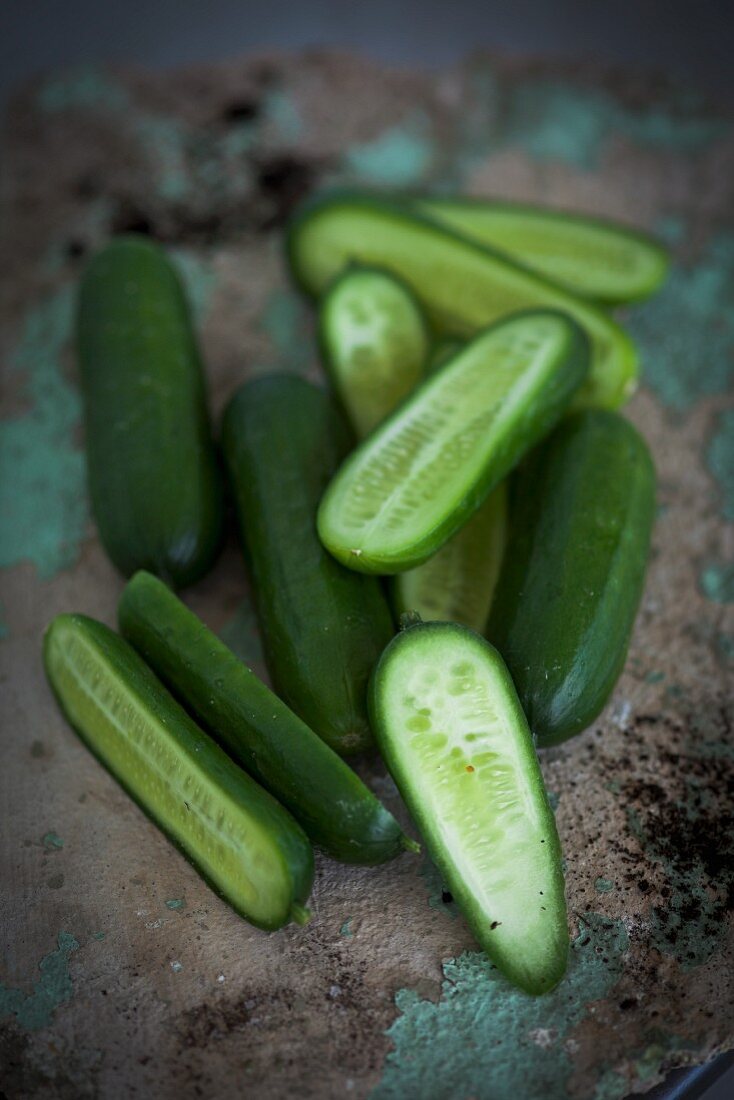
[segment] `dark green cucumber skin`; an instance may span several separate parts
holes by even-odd
[[[301,827],[277,801],[244,772],[200,729],[172,696],[129,643],[104,624],[81,614],[56,616],[44,635],[44,662],[48,681],[65,718],[87,747],[105,768],[110,770],[87,732],[72,721],[56,688],[48,658],[51,633],[56,623],[63,620],[72,623],[115,665],[117,673],[154,714],[161,719],[183,744],[195,749],[200,767],[216,777],[219,783],[258,816],[261,823],[275,833],[293,885],[293,900],[305,905],[311,891],[314,874],[313,850]],[[150,819],[160,827],[169,840],[196,869],[215,893],[232,907],[232,901],[197,863],[192,854],[180,840],[168,833],[157,818],[154,805],[142,802],[119,775],[113,773],[115,779]],[[289,918],[271,923],[254,920],[251,915],[233,906],[240,916],[265,931],[276,931]]]
[[[87,466],[92,508],[104,548],[117,568],[126,576],[143,567],[178,587],[188,586],[208,571],[219,549],[223,528],[223,488],[209,422],[203,370],[183,288],[163,249],[148,240],[131,236],[116,239],[93,258],[82,279],[78,303],[77,342],[85,412]]]
[[[348,755],[375,746],[367,715],[367,685],[372,668],[394,631],[390,609],[378,580],[344,568],[323,547],[316,531],[316,513],[321,496],[350,446],[351,437],[331,398],[323,391],[294,375],[274,375],[246,384],[235,395],[224,414],[223,449],[242,540],[251,575],[267,665],[276,691],[306,724],[340,755]]]
[[[619,415],[605,410],[588,410],[570,415],[519,469],[510,484],[509,537],[487,635],[506,660],[537,743],[546,747],[584,731],[602,710],[622,670],[643,586],[655,509],[655,471],[647,446],[633,426]]]
[[[160,580],[142,571],[133,577],[123,592],[118,609],[121,632],[180,701],[222,743],[232,756],[295,816],[311,840],[333,858],[354,864],[379,864],[400,853],[402,834],[396,821],[343,760],[318,737],[201,622]]]

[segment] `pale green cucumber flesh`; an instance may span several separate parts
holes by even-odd
[[[428,332],[419,307],[408,287],[388,273],[373,269],[349,269],[333,284],[323,301],[320,314],[320,333],[325,362],[335,388],[357,435],[363,438],[410,392],[423,376],[429,348]]]
[[[638,370],[636,351],[628,336],[606,313],[485,246],[480,245],[416,213],[372,199],[346,196],[326,199],[307,210],[294,222],[289,235],[289,257],[294,274],[306,291],[318,296],[350,262],[384,267],[405,280],[420,301],[433,328],[440,334],[465,338],[508,313],[532,308],[551,308],[566,311],[585,329],[592,343],[591,370],[577,397],[577,403],[615,407],[623,403],[635,389]]]
[[[560,844],[532,738],[507,669],[497,651],[476,634],[455,624],[427,623],[407,628],[388,646],[374,673],[371,694],[371,714],[381,752],[424,838],[426,845],[482,948],[508,978],[530,993],[545,993],[559,981],[565,971],[568,941]]]
[[[227,757],[187,716],[126,642],[101,624],[80,615],[60,615],[50,625],[44,641],[44,659],[48,678],[70,724],[134,799],[188,857],[209,882],[241,914],[258,926],[270,930],[300,916],[311,886],[314,860],[307,839],[290,816]]]
[[[639,301],[653,293],[664,280],[669,266],[666,252],[656,241],[642,233],[597,218],[499,201],[431,198],[418,200],[417,207],[419,211],[481,244],[496,248],[580,297],[610,305]]]
[[[393,583],[393,600],[397,614],[414,610],[424,619],[458,622],[480,633],[485,630],[502,561],[507,532],[506,484],[502,482],[491,494],[465,526],[450,538],[432,557],[416,568],[397,575]]]
[[[344,463],[323,497],[318,514],[318,530],[325,547],[344,564],[361,572],[396,573],[422,563],[464,524],[514,464],[560,418],[586,374],[589,348],[581,330],[566,315],[550,311],[536,311],[511,316],[481,333],[407,399]]]

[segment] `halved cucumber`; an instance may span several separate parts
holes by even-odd
[[[421,623],[409,626],[390,643],[374,671],[369,708],[382,755],[425,840],[427,847],[483,950],[509,979],[531,994],[543,993],[553,988],[565,973],[568,941],[560,844],[531,735],[508,672],[498,652],[475,633],[455,623]]]
[[[325,546],[340,562],[365,573],[396,573],[424,562],[468,519],[521,456],[550,430],[565,410],[587,373],[589,344],[580,328],[566,315],[552,311],[535,311],[512,315],[483,332],[413,394],[346,460],[324,495],[318,514],[318,531]]]
[[[82,615],[61,614],[52,621],[44,638],[44,662],[49,681],[67,720],[120,783],[234,909],[258,927],[271,931],[294,919],[301,924],[309,916],[303,908],[313,881],[313,854],[307,838],[292,817],[204,734],[171,696],[129,644],[104,625]]]
[[[471,336],[486,325],[514,311],[535,308],[552,308],[566,311],[587,331],[592,344],[591,367],[588,379],[578,395],[577,403],[617,407],[631,395],[637,382],[637,354],[625,331],[601,310],[503,256],[405,208],[367,197],[335,196],[321,201],[307,209],[291,226],[288,243],[290,263],[295,276],[306,292],[317,296],[352,262],[383,267],[405,280],[417,296],[437,333],[461,337]]]
[[[416,206],[420,212],[477,242],[497,249],[580,297],[608,305],[618,305],[642,300],[656,291],[665,279],[669,265],[668,255],[660,244],[646,234],[599,218],[490,199],[427,198],[417,200]]]
[[[347,764],[314,733],[205,626],[159,579],[141,571],[125,587],[118,610],[121,631],[172,691],[248,772],[290,810],[312,840],[334,858],[348,863],[375,864],[384,862],[414,844],[404,838],[396,821]]]
[[[354,268],[339,277],[325,295],[320,311],[320,339],[325,363],[336,391],[357,435],[363,438],[410,392],[423,376],[429,349],[429,337],[421,310],[408,287],[389,273],[375,269]]]
[[[413,610],[426,620],[451,621],[461,623],[480,633],[485,629],[502,562],[507,532],[506,482],[501,482],[465,526],[456,533],[430,558],[420,566],[397,575],[393,582],[393,602],[397,614]]]

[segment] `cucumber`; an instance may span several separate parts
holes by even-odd
[[[571,295],[562,288],[517,265],[502,254],[470,240],[407,209],[368,197],[337,196],[322,200],[302,213],[290,227],[288,246],[290,264],[298,283],[310,294],[319,295],[350,262],[380,266],[402,278],[410,286],[439,335],[466,337],[506,314],[530,308],[553,308],[568,312],[587,333],[592,343],[591,369],[586,383],[578,396],[577,403],[615,407],[623,403],[635,389],[637,374],[637,354],[627,334],[600,309]]]
[[[529,729],[508,672],[499,654],[480,635],[452,622],[410,625],[390,643],[375,669],[370,692],[370,709],[380,750],[433,858],[482,949],[507,978],[532,995],[551,990],[565,973],[568,943],[560,843]]]
[[[339,561],[361,572],[391,574],[406,570],[426,560],[463,525],[516,462],[556,423],[585,377],[588,366],[588,342],[581,329],[567,316],[551,310],[518,313],[486,329],[413,393],[344,463],[323,497],[318,514],[318,531],[325,546]]]
[[[506,538],[506,482],[501,482],[463,528],[455,534],[429,559],[417,568],[398,574],[393,581],[393,603],[397,615],[414,609],[425,620],[455,621],[481,633],[485,630],[501,565]]]
[[[309,917],[303,907],[313,882],[313,853],[305,834],[288,813],[204,734],[171,696],[129,644],[104,625],[82,615],[59,614],[51,623],[44,638],[45,671],[65,717],[91,750],[227,902],[253,925],[270,931],[292,920],[302,923]]]
[[[161,581],[142,571],[127,584],[118,607],[121,632],[187,709],[200,721],[242,766],[295,816],[312,842],[334,858],[348,863],[375,864],[391,859],[411,843],[402,836],[399,825],[345,762],[320,739],[201,622]]]
[[[182,286],[163,250],[145,238],[125,237],[113,241],[93,258],[83,277],[79,298],[77,340],[85,412],[88,477],[93,511],[104,548],[116,567],[125,575],[145,567],[179,588],[192,583],[208,571],[220,546],[223,524],[223,489],[211,435],[202,367]]]
[[[276,691],[308,726],[342,756],[374,746],[367,713],[366,689],[372,667],[394,632],[391,613],[378,581],[346,570],[325,551],[316,532],[315,520],[318,503],[328,482],[350,446],[349,432],[329,396],[303,379],[290,375],[262,377],[242,387],[228,405],[223,422],[223,446],[243,543],[250,568],[267,665]]]
[[[545,209],[517,203],[484,199],[446,198],[418,199],[416,207],[419,212],[476,242],[497,249],[577,296],[610,306],[627,304],[645,299],[658,289],[666,277],[669,265],[668,255],[660,244],[644,233],[595,217]]]
[[[546,747],[584,730],[602,710],[623,667],[643,584],[655,507],[655,471],[647,447],[633,426],[618,415],[605,410],[588,410],[569,417],[528,459],[511,483],[510,538],[487,633],[506,660],[537,743]]]
[[[326,294],[320,307],[320,341],[326,366],[337,394],[358,437],[364,437],[410,392],[423,376],[429,349],[428,333],[421,310],[411,292],[404,283],[388,273],[373,269],[357,268],[348,270],[335,281]]]

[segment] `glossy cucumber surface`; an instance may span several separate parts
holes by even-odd
[[[321,496],[350,445],[350,435],[330,396],[323,391],[292,374],[261,378],[242,387],[229,404],[223,422],[223,447],[242,539],[251,574],[267,664],[276,691],[307,725],[342,756],[374,746],[367,713],[366,688],[372,668],[394,631],[390,609],[378,581],[343,568],[322,546],[316,530],[316,513]]]
[[[370,695],[371,713],[381,752],[429,850],[482,949],[509,979],[529,993],[541,994],[553,988],[565,973],[568,941],[560,844],[531,735],[509,674],[499,654],[479,636],[458,624],[426,623],[408,627],[389,644],[374,673]]]
[[[480,633],[485,630],[501,566],[507,535],[506,482],[501,482],[463,528],[451,537],[435,554],[420,566],[397,575],[392,582],[393,604],[397,615],[415,610],[422,619],[458,622]]]
[[[441,369],[432,375],[348,457],[327,489],[318,511],[318,532],[325,546],[339,561],[360,572],[393,574],[422,564],[466,522],[523,454],[548,432],[564,412],[587,374],[589,344],[581,329],[565,314],[549,311],[530,311],[509,317],[482,332]]]
[[[292,813],[313,842],[334,858],[350,863],[377,864],[392,858],[407,844],[396,821],[365,785],[354,771],[257,677],[160,580],[142,571],[134,576],[123,591],[118,610],[121,632],[166,685],[243,767]]]
[[[364,437],[408,394],[423,377],[430,346],[427,328],[421,311],[412,293],[404,283],[386,272],[367,268],[352,268],[338,278],[329,289],[320,306],[319,327],[323,359],[340,400],[358,437]]]
[[[271,931],[293,919],[302,922],[308,915],[303,908],[313,881],[313,854],[306,836],[290,815],[198,728],[126,641],[102,624],[84,616],[63,614],[53,619],[44,638],[45,671],[65,717],[97,757],[230,905],[252,923]]]
[[[658,289],[667,275],[669,262],[666,250],[647,234],[599,218],[502,201],[442,197],[417,200],[418,211],[481,244],[495,248],[580,297],[609,306],[626,304],[646,298]]]
[[[622,669],[643,586],[655,509],[655,472],[647,446],[633,426],[619,415],[603,410],[590,410],[570,415],[526,461],[511,481],[508,544],[487,635],[505,657],[538,745],[557,743],[585,729],[602,710]]]
[[[581,404],[615,407],[623,403],[635,389],[638,370],[636,351],[628,336],[605,312],[513,262],[506,257],[408,209],[366,196],[330,196],[308,207],[291,225],[288,246],[291,268],[299,284],[311,295],[318,295],[351,263],[380,266],[401,277],[412,289],[438,334],[466,338],[499,318],[519,310],[550,308],[565,311],[588,333],[592,349],[589,375],[576,400]]]
[[[95,255],[84,273],[78,303],[77,342],[85,412],[87,467],[93,512],[105,550],[118,569],[127,576],[139,568],[148,569],[180,588],[191,583],[208,571],[218,550],[222,534],[223,500],[221,479],[211,435],[202,366],[183,288],[163,249],[148,240],[131,236],[117,239]]]

